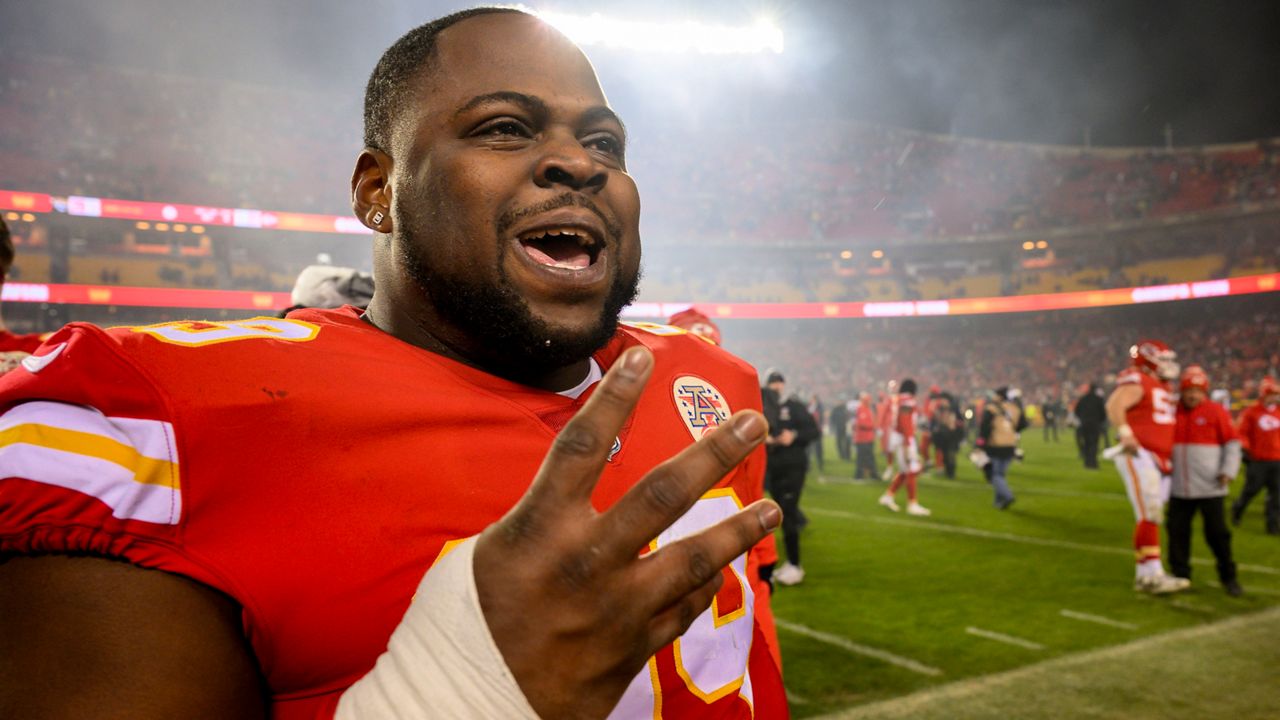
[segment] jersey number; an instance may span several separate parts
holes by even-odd
[[[1176,406],[1173,401],[1169,392],[1162,388],[1155,388],[1152,392],[1153,416],[1153,423],[1160,425],[1172,425],[1176,423]]]
[[[134,332],[149,334],[162,342],[189,347],[196,347],[240,340],[257,339],[271,339],[295,342],[304,342],[314,339],[319,331],[319,326],[306,322],[287,319],[261,317],[245,320],[224,322],[204,321],[181,321],[133,328]]]
[[[661,718],[665,705],[674,717],[698,716],[686,710],[705,706],[735,693],[751,703],[752,697],[747,665],[754,632],[754,593],[747,578],[747,561],[745,553],[733,561],[726,570],[725,582],[709,609],[703,612],[673,645],[651,658],[647,668],[634,679],[609,718]],[[704,529],[738,512],[743,506],[730,488],[710,491],[651,545],[653,550]]]

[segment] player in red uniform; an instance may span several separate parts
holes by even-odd
[[[886,383],[886,392],[882,393],[876,409],[877,428],[880,435],[880,446],[886,460],[886,468],[881,478],[887,483],[894,477],[894,455],[889,445],[895,421],[898,415],[898,389],[896,380],[891,380]]]
[[[484,9],[451,16],[406,34],[378,62],[366,97],[366,142],[352,181],[353,210],[374,232],[377,289],[366,312],[345,308],[226,323],[186,322],[109,330],[68,325],[0,385],[0,553],[11,558],[0,565],[0,704],[15,717],[351,718],[504,717],[729,718],[786,717],[784,692],[753,613],[751,547],[779,524],[778,507],[759,500],[765,427],[752,368],[709,344],[667,326],[617,327],[618,310],[634,296],[639,264],[638,193],[623,167],[623,133],[582,53],[551,27],[519,11]]]
[[[1251,499],[1265,488],[1266,498],[1264,514],[1266,531],[1270,534],[1280,535],[1280,383],[1268,375],[1260,382],[1257,401],[1242,412],[1238,420],[1238,428],[1244,451],[1250,460],[1248,468],[1245,487],[1232,506],[1232,522],[1238,526]]]
[[[1159,528],[1168,491],[1176,422],[1176,407],[1168,383],[1178,377],[1180,370],[1175,354],[1165,343],[1144,339],[1130,348],[1132,365],[1117,377],[1117,386],[1105,404],[1108,420],[1116,427],[1120,444],[1107,453],[1114,461],[1123,481],[1135,514],[1134,546],[1136,554],[1135,590],[1159,594],[1181,591],[1189,586],[1189,580],[1166,574],[1161,563]]]
[[[895,499],[896,492],[904,485],[907,489],[908,497],[907,514],[926,517],[932,513],[919,503],[917,497],[917,478],[923,467],[915,435],[916,429],[916,383],[911,379],[904,379],[900,385],[896,403],[897,415],[889,434],[889,448],[892,455],[895,474],[890,486],[877,502],[893,512],[900,511]]]
[[[16,334],[9,331],[0,319],[0,374],[13,370],[20,362],[37,348],[49,334]],[[9,230],[3,219],[0,217],[0,288],[1,290],[15,259],[15,247]]]

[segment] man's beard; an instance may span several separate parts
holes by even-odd
[[[472,360],[489,372],[516,381],[530,380],[586,359],[609,342],[617,331],[621,310],[636,299],[640,272],[624,278],[620,263],[613,266],[610,285],[597,322],[585,330],[573,331],[558,328],[533,315],[527,303],[512,287],[502,262],[508,247],[501,247],[497,257],[497,285],[465,280],[433,270],[429,250],[408,232],[400,239],[397,261],[428,296],[429,301],[445,322],[466,333],[471,341]]]

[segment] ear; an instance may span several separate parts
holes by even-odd
[[[389,180],[391,175],[393,162],[389,155],[377,149],[365,148],[358,157],[351,181],[352,199],[352,208],[355,215],[364,225],[377,233],[389,234],[393,228],[391,217],[392,190]]]

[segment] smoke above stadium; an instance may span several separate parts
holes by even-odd
[[[1113,3],[1094,0],[1066,3],[983,0],[961,3],[933,0],[907,3],[781,2],[630,3],[563,1],[526,4],[557,17],[577,17],[578,29],[626,26],[634,30],[627,43],[696,45],[718,39],[720,52],[738,42],[769,49],[761,64],[694,54],[672,66],[606,43],[593,46],[592,56],[606,71],[616,102],[630,102],[618,78],[674,84],[669,112],[686,112],[683,102],[719,107],[764,123],[775,113],[797,113],[1005,141],[1133,146],[1192,145],[1280,135],[1280,95],[1265,91],[1278,52],[1274,33],[1280,26],[1280,10],[1273,2],[1225,5],[1190,1]],[[89,0],[58,0],[35,4],[6,0],[0,53],[35,53],[158,71],[325,90],[337,97],[355,97],[379,52],[406,28],[468,3],[383,0],[366,5],[340,2],[180,4],[141,0],[102,3]],[[714,30],[749,31],[727,44]],[[660,28],[694,28],[688,32],[651,32]],[[786,36],[786,53],[775,56]]]

